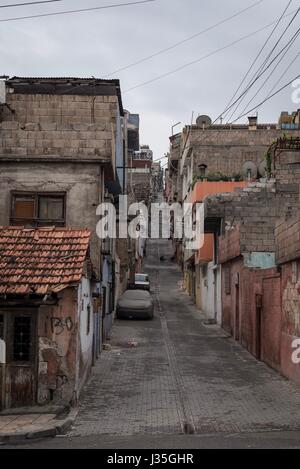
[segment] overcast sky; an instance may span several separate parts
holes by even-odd
[[[172,45],[215,24],[220,21],[257,2],[258,0],[157,0],[153,2],[113,9],[0,23],[1,74],[25,76],[52,76],[105,77],[116,70]],[[110,76],[121,80],[124,107],[133,113],[139,113],[141,121],[141,143],[148,143],[154,151],[154,157],[158,158],[168,151],[168,138],[171,133],[171,126],[179,121],[184,125],[190,123],[192,115],[207,114],[214,119],[222,112],[272,28],[267,29],[212,56],[154,82],[126,92],[130,88],[169,72],[227,45],[278,19],[289,0],[264,0],[262,3],[233,19],[202,35],[152,59]],[[126,2],[127,0],[65,0],[51,4],[0,9],[0,19],[18,16]],[[281,110],[293,111],[300,106],[292,102],[292,86],[288,88],[259,109],[259,120],[264,123],[277,121]],[[265,98],[274,84],[300,49],[298,38],[251,106]],[[275,89],[286,83],[300,72],[300,55]],[[267,53],[291,18],[290,16],[283,21],[266,49]],[[299,25],[300,13],[280,45],[284,46]],[[300,6],[300,0],[293,0],[288,10],[289,13]],[[1,0],[0,5],[22,2],[27,0]],[[251,97],[241,105],[240,112]],[[179,125],[175,131],[181,130]]]

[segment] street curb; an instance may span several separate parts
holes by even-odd
[[[54,420],[53,424],[42,427],[34,431],[29,431],[9,433],[0,435],[0,444],[19,443],[24,442],[24,440],[31,440],[51,437],[55,437],[57,435],[62,435],[67,433],[71,428],[76,418],[78,413],[78,409],[72,409],[66,418],[59,420]]]

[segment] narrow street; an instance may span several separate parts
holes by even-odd
[[[203,324],[203,319],[186,294],[180,290],[181,273],[177,265],[171,262],[172,246],[167,240],[149,241],[144,270],[150,273],[152,285],[152,293],[155,297],[156,307],[155,319],[151,321],[115,321],[110,342],[111,349],[103,352],[93,371],[91,379],[83,394],[76,424],[71,433],[63,437],[27,444],[26,447],[63,447],[67,448],[92,447],[98,448],[167,447],[300,447],[300,390],[267,366],[252,357],[217,326]],[[130,341],[138,342],[134,347],[129,346]],[[166,260],[160,261],[162,254]]]

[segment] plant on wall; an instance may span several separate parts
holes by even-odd
[[[213,182],[221,181],[225,182],[232,181],[240,181],[243,179],[240,173],[235,173],[229,176],[221,173],[222,172],[217,172],[215,173],[210,173],[204,176],[196,175],[194,175],[192,184],[193,188],[196,182],[204,181]]]

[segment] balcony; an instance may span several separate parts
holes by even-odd
[[[206,196],[213,195],[221,193],[227,193],[234,192],[238,188],[242,188],[247,187],[248,183],[247,181],[200,181],[195,183],[193,190],[189,197],[189,202],[192,203],[203,202]]]

